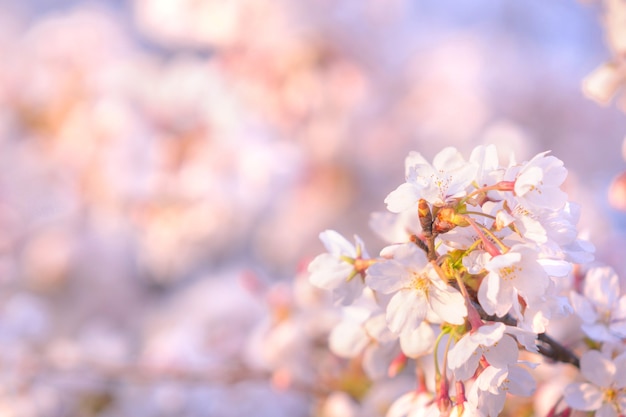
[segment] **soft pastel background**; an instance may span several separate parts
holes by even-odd
[[[0,5],[0,416],[349,416],[350,411],[324,405],[331,378],[319,370],[339,366],[310,347],[324,343],[325,316],[316,311],[276,333],[272,331],[322,302],[323,296],[306,287],[305,263],[324,249],[316,235],[326,228],[363,236],[374,255],[382,245],[367,228],[369,213],[384,209],[384,196],[403,181],[405,154],[414,149],[430,158],[444,146],[454,145],[467,155],[476,144],[497,143],[505,161],[512,151],[519,162],[547,149],[564,161],[570,172],[566,186],[572,200],[582,205],[581,230],[597,245],[597,257],[623,272],[624,214],[608,206],[609,181],[625,168],[622,149],[626,118],[615,105],[601,106],[582,95],[581,80],[611,56],[603,31],[601,4],[568,0],[476,1],[406,0],[149,0],[123,1],[1,0]]]

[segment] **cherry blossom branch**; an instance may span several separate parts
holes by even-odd
[[[545,333],[541,333],[537,336],[539,343],[537,345],[538,350],[541,355],[552,360],[559,362],[571,364],[580,369],[580,359],[573,352]],[[487,314],[481,306],[474,301],[473,304],[483,320],[495,322],[501,322],[510,326],[517,326],[517,321],[508,314],[502,317]]]
[[[544,356],[560,362],[571,364],[580,369],[580,359],[571,351],[545,333],[540,333],[537,338],[545,345],[538,345],[539,352]]]

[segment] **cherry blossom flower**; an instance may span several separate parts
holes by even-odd
[[[469,161],[475,164],[478,168],[475,177],[475,183],[480,187],[486,187],[494,185],[503,180],[505,169],[500,166],[497,150],[495,145],[489,145],[485,146],[478,146],[472,150]],[[501,192],[497,191],[490,191],[489,196],[501,198]]]
[[[583,322],[581,328],[587,336],[596,341],[617,343],[626,337],[626,295],[620,295],[620,285],[618,276],[611,267],[596,267],[589,270],[585,277],[582,295],[576,292],[571,292],[570,296],[574,309]]]
[[[448,353],[448,367],[453,371],[455,376],[462,381],[471,378],[477,370],[480,359],[484,357],[489,364],[498,368],[502,368],[517,361],[519,352],[516,341],[511,337],[505,334],[506,326],[502,323],[494,323],[481,326],[476,330],[468,333],[462,337]]]
[[[564,397],[567,404],[574,409],[586,411],[595,411],[595,415],[599,417],[616,417],[626,412],[626,352],[611,360],[596,350],[589,350],[582,355],[580,362],[581,375],[589,382],[578,382],[570,384],[565,388]]]
[[[571,270],[571,265],[567,262],[558,259],[542,258],[533,246],[522,244],[515,244],[504,254],[492,257],[485,265],[485,270],[489,272],[481,284],[478,293],[478,298],[482,306],[488,314],[494,314],[501,317],[508,313],[512,314],[519,320],[523,320],[522,308],[541,309],[550,300],[552,295],[548,290],[552,283],[551,277],[565,277]]]
[[[537,261],[538,254],[530,247],[523,245],[515,245],[506,253],[494,257],[485,264],[485,268],[488,272],[479,289],[478,297],[482,306],[488,314],[494,314],[501,317],[513,310],[519,311],[518,295],[522,297],[529,303],[541,297],[549,283],[549,278],[545,270]]]
[[[363,271],[360,265],[361,260],[369,258],[360,237],[355,236],[355,245],[353,245],[337,232],[332,230],[327,230],[319,235],[328,252],[317,256],[309,265],[310,282],[317,287],[333,291],[335,300],[345,305],[349,304],[360,295],[365,287],[361,275]]]
[[[563,166],[563,162],[546,151],[538,154],[529,161],[520,166],[516,165],[508,169],[505,175],[505,180],[509,180],[512,176],[514,179],[514,191],[516,196],[524,206],[553,209],[557,210],[563,207],[567,200],[567,194],[560,189],[567,175],[567,171]]]
[[[411,152],[405,161],[406,171],[406,182],[388,195],[385,202],[389,211],[398,213],[416,206],[419,200],[424,199],[435,206],[442,206],[450,199],[465,196],[468,187],[474,179],[477,169],[475,164],[465,161],[461,154],[454,147],[447,147],[436,155],[431,166],[422,155],[416,152]]]
[[[389,329],[396,333],[410,333],[416,330],[425,319],[431,320],[440,320],[455,324],[462,324],[467,313],[467,309],[462,296],[459,292],[441,279],[426,258],[425,254],[412,243],[387,247],[381,254],[387,259],[371,266],[367,271],[366,282],[369,287],[384,294],[394,294],[387,305],[386,314]]]
[[[411,240],[411,236],[415,235],[419,236],[422,232],[418,216],[415,215],[415,211],[410,209],[399,213],[383,212],[375,212],[370,216],[369,225],[374,232],[383,239],[390,244],[406,243]]]
[[[387,375],[389,366],[393,360],[400,352],[397,335],[392,334],[387,327],[384,312],[370,309],[362,306],[350,306],[343,309],[344,317],[332,330],[329,337],[329,347],[331,351],[341,357],[348,358],[354,358],[363,354],[363,367],[368,376],[373,379],[379,379]],[[432,338],[425,341],[432,342]]]
[[[536,388],[536,384],[532,376],[525,367],[518,363],[509,365],[503,368],[499,368],[492,366],[487,366],[480,374],[470,388],[468,395],[468,401],[476,407],[479,412],[488,417],[497,417],[503,409],[507,394],[519,396],[529,396],[533,394]]]
[[[386,417],[435,417],[440,416],[440,413],[432,395],[427,392],[410,392],[401,396],[392,404],[387,412]]]

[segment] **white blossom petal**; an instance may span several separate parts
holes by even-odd
[[[626,338],[626,320],[619,320],[621,321],[612,322],[609,326],[609,330],[611,334],[617,336],[617,337],[622,339]]]
[[[597,410],[602,404],[603,398],[603,394],[601,390],[593,384],[585,383],[572,383],[565,387],[564,392],[564,399],[569,406],[575,409],[585,411],[590,411]]]
[[[384,201],[388,210],[394,213],[400,213],[416,206],[420,198],[422,198],[421,191],[417,186],[412,183],[403,183],[387,196]]]
[[[341,357],[352,358],[360,354],[370,341],[369,337],[365,332],[361,323],[347,321],[343,321],[334,327],[329,336],[329,347],[331,351]]]
[[[611,334],[608,327],[604,324],[599,322],[598,323],[588,324],[583,323],[581,326],[581,330],[590,338],[596,341],[603,342],[617,342],[617,338]]]
[[[508,366],[508,392],[513,395],[526,397],[531,396],[534,392],[536,387],[536,383],[532,375],[523,367],[515,365],[515,366]]]
[[[594,323],[597,319],[597,314],[593,305],[587,298],[581,295],[576,292],[572,291],[570,294],[570,300],[575,311],[577,315],[581,318],[583,322],[589,324]]]
[[[612,268],[608,267],[597,267],[589,270],[585,277],[584,295],[595,304],[610,308],[617,300],[620,294],[619,278]]]
[[[463,297],[459,291],[448,285],[444,290],[432,290],[429,294],[430,305],[434,312],[443,320],[452,324],[463,324],[467,315],[467,308]]]
[[[394,260],[382,260],[372,265],[367,269],[365,281],[367,285],[374,290],[387,294],[395,292],[404,287],[407,280],[408,272],[406,266],[399,263]]]
[[[317,255],[309,265],[308,269],[311,274],[309,278],[310,282],[315,286],[323,289],[332,290],[343,284],[352,272],[354,268],[352,265],[328,253]]]
[[[459,346],[454,355],[453,355],[451,350],[448,357],[448,366],[453,372],[455,376],[458,380],[466,380],[472,377],[475,373],[478,367],[478,365],[482,356],[482,350],[475,347],[467,346],[468,344],[469,338],[459,345],[458,343],[454,347]]]
[[[580,366],[581,372],[585,378],[594,384],[600,387],[609,387],[613,381],[616,369],[615,365],[612,361],[605,357],[598,350],[589,350],[582,355],[580,362]]]
[[[388,343],[396,340],[397,336],[393,335],[390,331],[387,326],[386,320],[385,313],[381,311],[381,312],[375,314],[371,317],[365,321],[364,326],[366,332],[369,336],[375,340],[380,343]]]
[[[391,299],[387,307],[387,312],[386,316],[388,325],[391,331],[398,333],[406,331],[410,332],[416,329],[423,321],[426,316],[427,306],[425,295],[418,291],[410,289],[405,289],[397,292]]]
[[[614,405],[610,403],[605,403],[595,412],[595,417],[618,417],[618,415],[617,410],[616,410]]]
[[[356,256],[356,252],[355,248],[347,239],[337,232],[333,230],[326,230],[318,235],[320,239],[329,253],[336,256],[343,255],[354,257]]]
[[[616,370],[614,380],[615,387],[620,389],[626,387],[626,353],[622,353],[613,360]]]
[[[400,336],[400,345],[403,352],[407,357],[416,358],[424,355],[432,351],[435,339],[435,334],[431,326],[427,322],[422,322],[415,330],[408,332],[402,332]]]
[[[400,346],[396,343],[389,343],[385,344],[373,344],[368,346],[365,350],[363,358],[363,368],[370,379],[377,380],[387,376],[389,366],[393,360],[400,352]]]
[[[511,336],[505,336],[491,346],[486,347],[483,349],[483,353],[489,364],[498,368],[504,368],[509,365],[516,363],[519,356],[519,349],[516,342]]]

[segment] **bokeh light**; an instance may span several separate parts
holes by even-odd
[[[0,406],[0,415],[13,416],[378,416],[401,391],[393,380],[368,393],[345,363],[324,351],[323,342],[336,318],[327,295],[307,286],[305,263],[322,250],[317,234],[328,227],[372,241],[375,253],[383,243],[365,228],[371,211],[382,211],[384,197],[403,180],[405,154],[414,149],[429,157],[451,144],[467,154],[477,144],[496,143],[506,159],[513,153],[520,161],[548,149],[568,167],[567,192],[583,208],[579,226],[597,246],[597,257],[626,272],[626,260],[617,248],[624,245],[624,158],[620,151],[624,135],[624,65],[613,57],[626,42],[621,8],[567,0],[514,2],[410,0],[148,0],[120,1],[4,0],[0,5]]]

